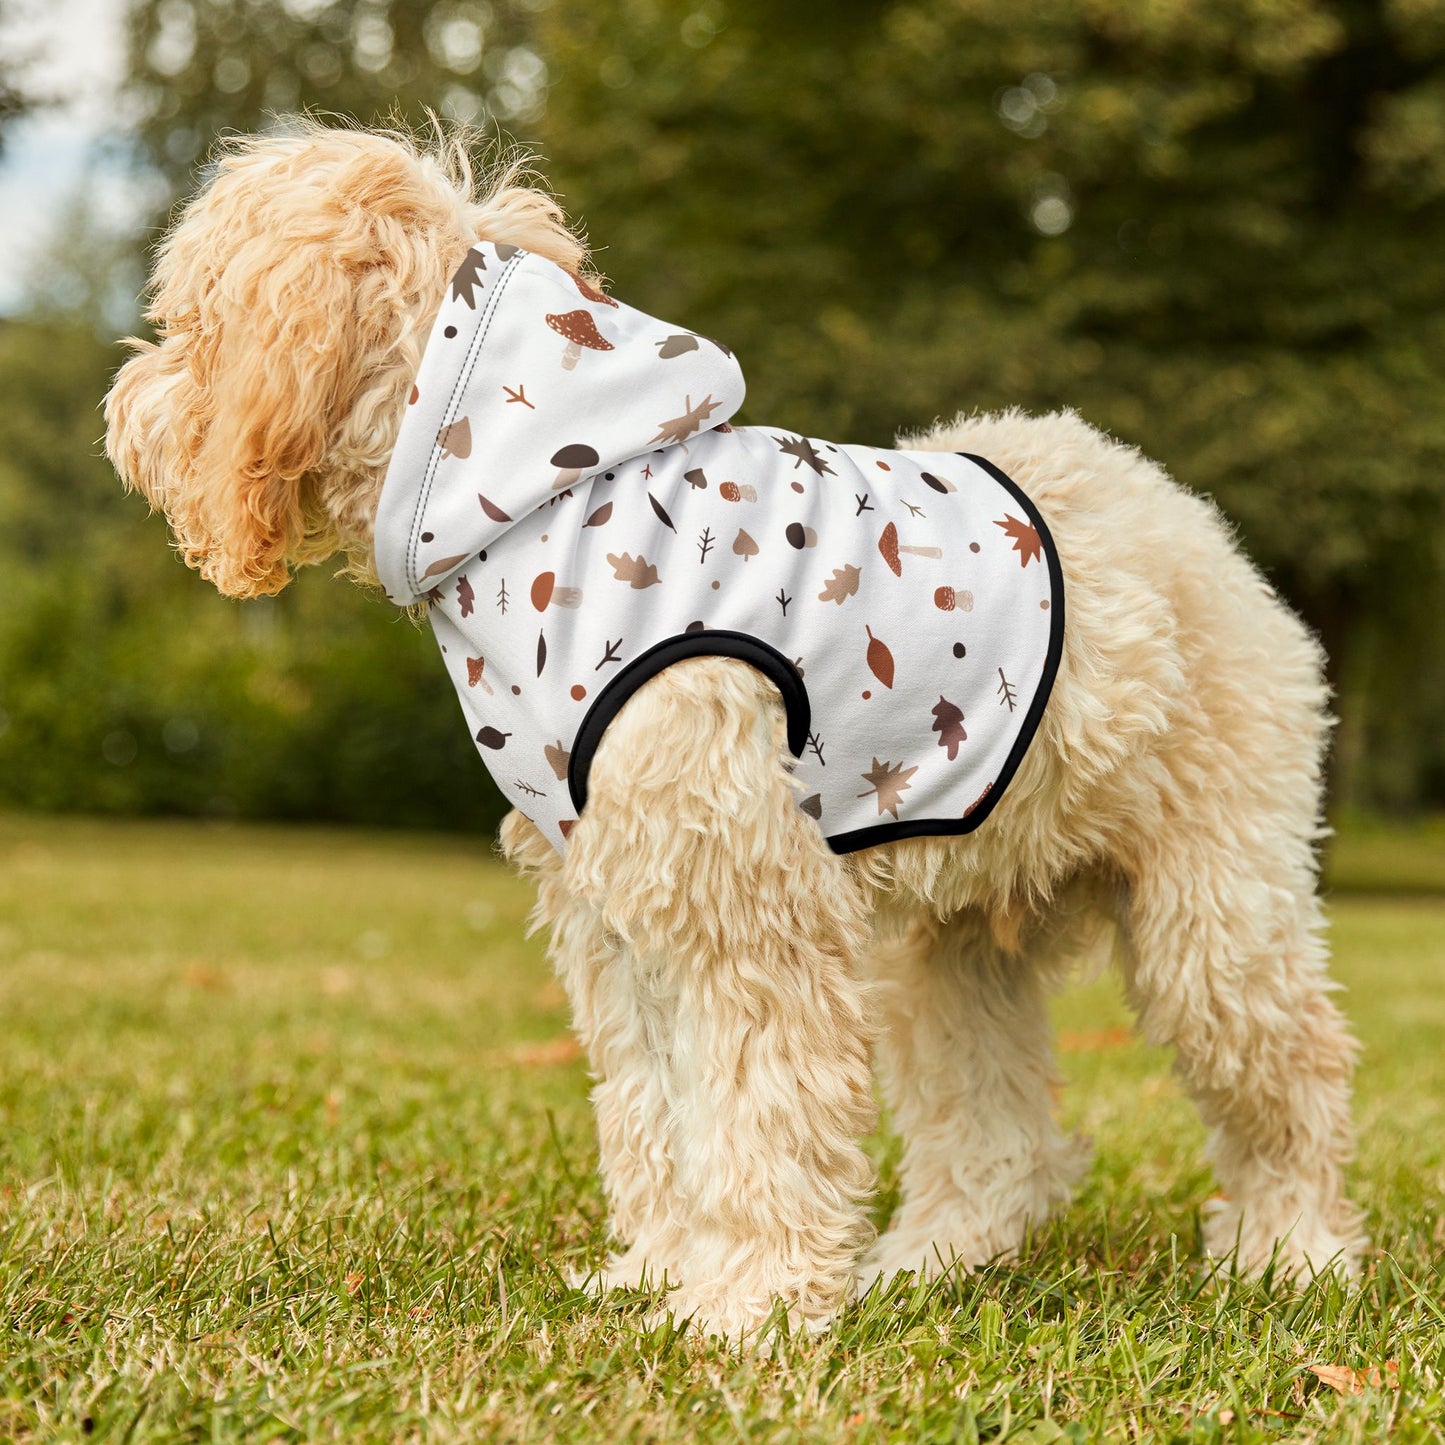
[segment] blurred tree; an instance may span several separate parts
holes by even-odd
[[[132,10],[131,108],[141,159],[182,195],[215,134],[299,106],[419,124],[428,105],[450,118],[513,127],[548,150],[550,179],[591,231],[598,263],[635,304],[727,340],[745,360],[756,418],[876,443],[961,408],[1070,405],[1159,458],[1184,482],[1216,497],[1284,592],[1325,636],[1341,698],[1341,793],[1352,802],[1445,801],[1445,662],[1435,630],[1445,576],[1445,16],[1436,0],[828,0],[612,0],[391,0],[139,0]],[[1,793],[8,759],[53,758],[47,796],[82,800],[103,783],[112,806],[208,806],[208,786],[241,810],[459,821],[444,779],[475,764],[427,644],[372,604],[314,576],[263,608],[224,604],[167,558],[155,530],[88,461],[59,478],[58,449],[99,430],[95,417],[55,412],[67,387],[101,387],[66,347],[0,332],[0,366],[15,387],[7,430],[32,396],[56,429],[24,443],[25,472],[0,467],[0,566],[14,537],[30,559],[0,629]],[[51,674],[17,697],[23,659]],[[85,574],[63,570],[80,550],[97,559]]]
[[[25,47],[13,43],[13,28],[22,8],[12,0],[0,0],[0,35],[5,35],[5,43],[0,46],[0,155],[3,155],[7,130],[13,123],[33,107],[35,101],[24,81],[24,72],[32,58]]]

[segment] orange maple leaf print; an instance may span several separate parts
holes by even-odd
[[[994,525],[1001,527],[1014,542],[1014,549],[1021,555],[1021,566],[1026,568],[1030,560],[1040,560],[1042,555],[1042,541],[1035,527],[1006,513],[1005,520],[995,520]]]

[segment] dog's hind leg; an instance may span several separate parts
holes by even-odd
[[[1350,1077],[1356,1048],[1330,995],[1320,911],[1304,859],[1292,870],[1281,860],[1304,845],[1251,839],[1248,823],[1230,836],[1209,837],[1202,819],[1176,849],[1155,848],[1132,883],[1127,926],[1126,983],[1144,1034],[1153,1044],[1173,1043],[1179,1072],[1212,1132],[1210,1153],[1224,1196],[1206,1220],[1205,1247],[1225,1257],[1237,1248],[1237,1266],[1243,1273],[1261,1273],[1277,1250],[1282,1272],[1354,1271],[1364,1242],[1357,1213],[1344,1196],[1343,1170],[1351,1152]]]
[[[1053,1117],[1054,1062],[1046,999],[1049,985],[1064,966],[1045,948],[1003,949],[982,912],[964,911],[945,922],[919,918],[897,939],[880,943],[872,953],[883,1023],[877,1054],[886,1099],[904,1143],[900,1208],[860,1272],[864,1284],[912,1269],[932,1276],[956,1265],[971,1268],[1015,1252],[1029,1223],[1040,1220],[1069,1197],[1087,1162],[1087,1146],[1061,1132]]]
[[[646,1148],[667,1165],[657,1172],[678,1253],[666,1263],[680,1286],[668,1300],[673,1317],[732,1340],[756,1333],[781,1300],[795,1325],[824,1325],[850,1293],[856,1257],[870,1237],[864,1205],[873,1177],[860,1141],[874,1121],[864,989],[853,963],[866,938],[865,900],[848,864],[828,850],[814,822],[799,810],[785,761],[781,708],[770,684],[747,664],[717,658],[678,662],[642,687],[608,728],[591,769],[587,808],[570,838],[566,875],[643,967],[615,983],[632,994],[606,1007],[635,1015],[639,988],[652,1011],[650,1054],[667,1106],[651,1115]]]

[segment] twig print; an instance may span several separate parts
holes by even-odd
[[[517,778],[514,782],[514,786],[526,795],[532,797],[538,798],[546,796],[545,792],[537,789]]]
[[[854,516],[860,515],[865,511],[869,511],[876,510],[868,503],[868,493],[860,495],[855,493],[855,500],[857,503],[857,509]]]
[[[818,734],[810,732],[807,739],[806,747],[813,752],[821,766],[827,766],[823,755],[823,744]]]
[[[915,517],[924,516],[922,508],[904,499],[902,499],[905,506],[909,509],[912,516]]]
[[[496,602],[502,614],[505,615],[508,609],[509,597],[504,578],[503,578],[498,592]]]
[[[779,601],[783,616],[786,616],[787,608],[792,599],[786,595],[784,590],[781,586],[775,600]]]
[[[599,670],[604,665],[610,662],[615,663],[620,662],[620,654],[614,650],[620,647],[623,639],[619,638],[616,642],[607,641],[605,654],[595,667],[594,671]]]
[[[713,549],[714,539],[709,528],[705,527],[698,540],[698,545],[700,553],[700,563],[705,563],[706,556]]]
[[[520,403],[530,409],[536,410],[535,406],[525,395],[524,385],[520,384],[514,389],[504,384],[503,389],[507,396],[507,404]]]
[[[1017,694],[1000,667],[998,671],[1001,681],[1000,687],[997,691],[1001,698],[1000,706],[1006,703],[1010,712],[1015,711]]]

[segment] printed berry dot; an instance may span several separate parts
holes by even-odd
[[[428,531],[423,533],[420,540],[424,543],[428,543],[434,540],[434,534]]]
[[[805,489],[802,483],[794,480],[791,484],[793,490],[798,493],[804,493]]]
[[[453,325],[448,325],[444,330],[444,336],[449,339],[454,338],[457,333],[457,328]]]
[[[969,550],[973,553],[977,554],[980,550],[980,545],[976,541],[969,544]]]
[[[954,644],[952,651],[955,658],[961,659],[966,656],[966,647],[961,642]]]
[[[487,558],[487,552],[484,550],[479,553],[478,561],[482,562],[486,562]]]
[[[880,469],[886,472],[891,470],[890,466],[881,460],[876,460],[875,464]]]
[[[445,644],[441,644],[441,651],[445,654],[447,651]]]
[[[587,690],[582,684],[574,684],[570,690],[570,694],[573,700],[581,701],[587,696]]]
[[[718,590],[720,586],[720,582],[718,580],[714,580],[711,585],[713,590]]]
[[[1050,606],[1050,603],[1048,599],[1044,599],[1040,601],[1039,605],[1042,610],[1049,610]]]
[[[520,695],[521,689],[519,685],[514,684],[511,688],[512,695]]]
[[[607,472],[605,475],[605,479],[609,481],[615,479],[615,472]]]
[[[545,543],[548,539],[548,534],[541,534],[540,540]]]
[[[860,697],[864,700],[869,700],[871,697],[871,691],[867,690],[863,690]]]

